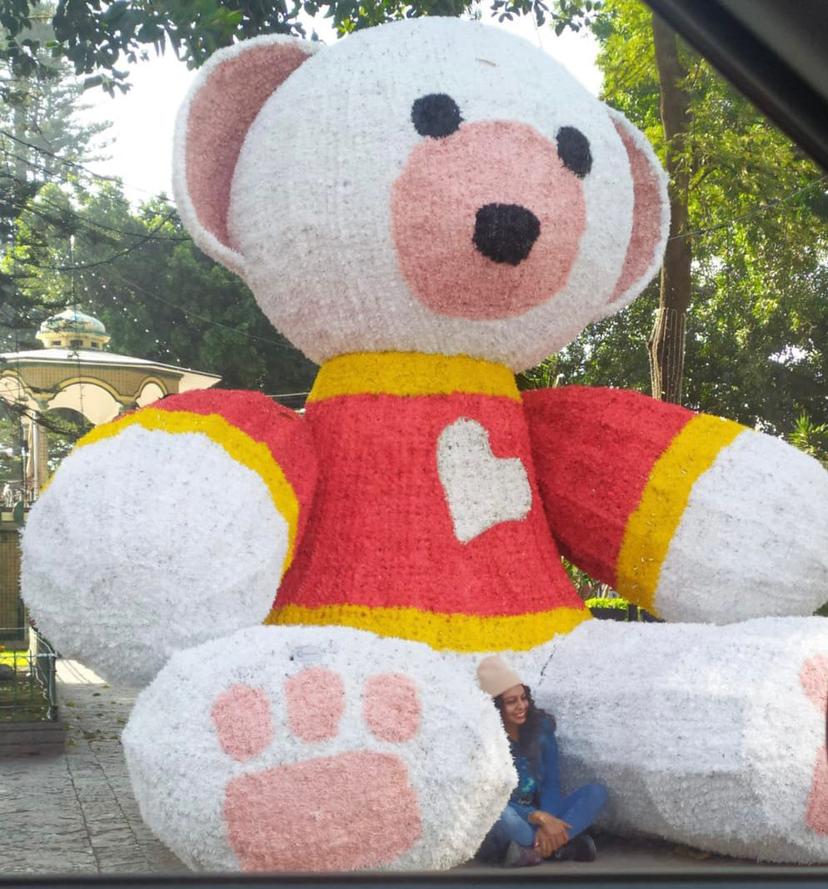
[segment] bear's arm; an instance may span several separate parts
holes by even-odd
[[[276,404],[261,393],[209,389],[173,395],[93,429],[61,465],[49,487],[32,508],[23,537],[22,592],[37,623],[64,655],[76,657],[112,681],[148,682],[172,652],[262,622],[269,613],[277,588],[301,541],[316,484],[317,466],[314,445],[307,425],[297,414]]]
[[[571,386],[523,393],[538,483],[551,530],[566,558],[628,599],[669,620],[726,622],[763,615],[810,614],[828,598],[828,475],[819,463],[779,440],[727,420],[701,414],[630,391]]]

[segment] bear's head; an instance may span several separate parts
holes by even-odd
[[[202,69],[179,115],[175,156],[175,191],[183,220],[200,248],[245,278],[270,321],[315,362],[352,352],[395,351],[471,355],[523,370],[572,340],[588,323],[619,310],[639,293],[659,266],[669,226],[665,176],[646,139],[619,114],[591,96],[553,59],[519,38],[475,22],[433,18],[408,20],[357,33],[329,47],[279,36],[261,37],[216,53]]]

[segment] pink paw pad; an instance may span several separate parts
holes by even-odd
[[[310,755],[306,759],[237,776],[227,784],[224,811],[229,840],[244,871],[327,871],[375,867],[392,862],[422,837],[420,807],[403,758],[392,753],[369,749],[372,738],[384,742],[404,743],[417,735],[421,720],[421,702],[415,683],[402,673],[372,675],[365,683],[362,696],[362,715],[366,730],[363,748],[326,756]],[[309,668],[288,679],[283,686],[288,728],[295,737],[306,744],[336,741],[345,708],[345,685],[340,675],[324,668]],[[218,698],[212,709],[223,750],[239,760],[252,748],[258,753],[274,738],[268,703],[263,694],[245,686],[234,686]],[[239,712],[249,703],[249,713]]]
[[[245,685],[237,684],[224,691],[214,702],[211,713],[218,735],[220,744],[225,753],[238,761],[244,761],[262,752],[271,742],[274,734],[268,699],[262,691]]]
[[[345,694],[344,685],[339,675],[323,668],[310,668],[286,680],[284,687],[286,697],[289,729],[298,737],[307,742],[317,742],[331,739],[336,736],[345,705]]]
[[[818,753],[808,803],[806,822],[814,831],[828,835],[828,751],[824,743]],[[807,659],[800,672],[800,681],[807,696],[825,717],[828,706],[828,656],[818,655]]]
[[[366,681],[363,696],[363,718],[374,736],[381,740],[393,742],[403,742],[411,739],[419,729],[421,713],[419,697],[414,683],[406,676],[399,674],[381,674],[370,678]]]

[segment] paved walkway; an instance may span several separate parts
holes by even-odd
[[[119,737],[137,693],[135,689],[110,687],[95,674],[74,661],[58,661],[58,688],[61,715],[68,727],[67,752],[59,756],[36,756],[0,760],[0,876],[20,874],[118,873],[122,874],[185,873],[188,869],[152,835],[141,819],[131,790]],[[560,863],[508,872],[511,877],[579,871],[582,875],[680,873],[687,877],[717,868],[764,871],[763,877],[773,873],[773,868],[693,852],[664,843],[631,842],[614,838],[601,838],[599,860],[591,864]],[[505,874],[504,870],[469,864],[460,869]]]
[[[119,738],[136,695],[135,689],[109,687],[99,677],[76,662],[59,659],[57,672],[60,712],[68,731],[66,754],[59,756],[34,756],[0,760],[0,875],[106,872],[111,873],[182,873],[188,869],[150,833],[141,819],[130,786]]]

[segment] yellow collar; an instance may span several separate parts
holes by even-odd
[[[443,395],[458,393],[504,397],[519,401],[520,397],[512,371],[501,364],[461,355],[450,356],[412,352],[368,352],[342,355],[322,364],[308,399],[309,403],[345,395],[366,394],[382,394],[402,396]]]

